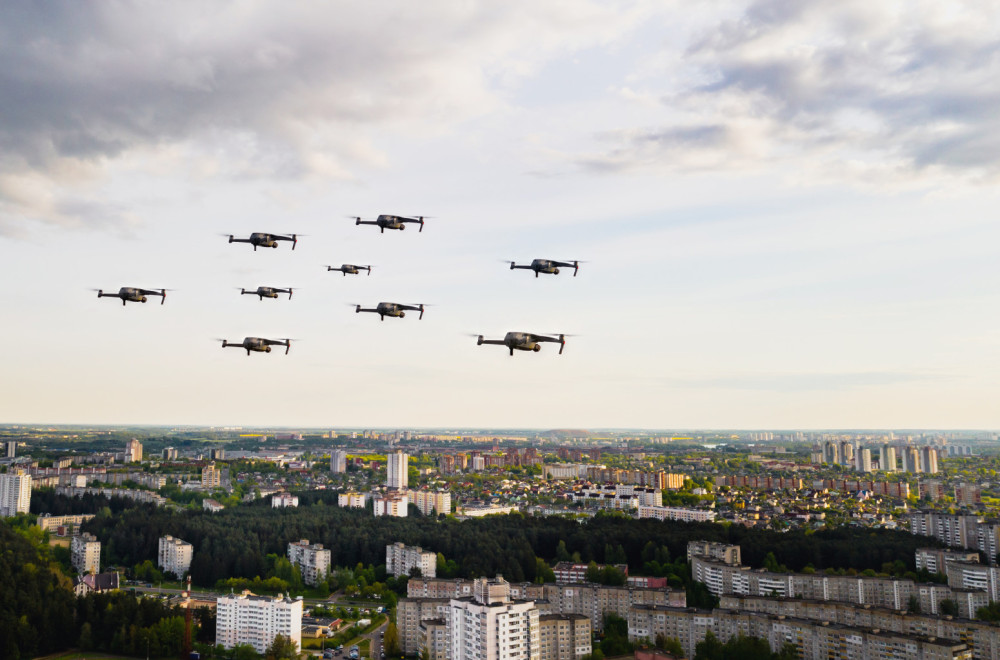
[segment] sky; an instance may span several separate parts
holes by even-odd
[[[314,427],[755,428],[1000,428],[1000,5],[975,1],[763,0],[592,2],[246,2],[6,3],[0,6],[0,305],[0,423],[271,425]],[[506,331],[570,334],[562,356],[554,345],[510,357],[502,346],[476,346],[475,334],[500,339]],[[428,215],[424,231],[385,232],[352,221],[384,213]],[[583,260],[577,277],[509,270],[504,260]],[[290,353],[252,354],[220,346],[247,336],[293,337]],[[94,289],[170,288],[164,306],[97,298]],[[424,318],[386,319],[352,310],[384,301],[428,304]],[[226,239],[256,231],[302,234],[296,248],[258,249]],[[296,287],[293,299],[259,301],[238,291],[260,285]],[[372,276],[343,276],[324,265],[373,264]]]

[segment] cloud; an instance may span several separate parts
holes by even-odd
[[[1000,66],[1000,6],[972,1],[951,3],[848,0],[832,3],[815,0],[754,0],[735,16],[721,19],[672,52],[669,70],[653,69],[644,82],[659,90],[664,118],[659,126],[606,132],[597,136],[604,148],[576,159],[583,168],[600,171],[656,166],[679,170],[688,166],[689,159],[738,169],[780,160],[793,166],[814,168],[826,175],[847,164],[855,176],[906,179],[937,173],[992,179],[1000,172]],[[650,141],[649,135],[674,138]],[[630,85],[640,86],[634,75]]]
[[[552,54],[604,42],[618,36],[638,20],[642,7],[608,7],[595,3],[564,0],[537,7],[511,3],[369,3],[251,2],[209,4],[197,2],[89,4],[35,3],[0,6],[0,232],[11,233],[28,219],[67,226],[88,225],[90,216],[116,217],[114,209],[97,210],[92,200],[85,215],[74,213],[81,206],[61,198],[90,194],[109,169],[142,155],[146,162],[165,157],[175,169],[239,177],[352,179],[360,166],[379,167],[385,160],[371,139],[379,130],[422,136],[451,130],[454,123],[502,107],[504,87],[537,69]],[[26,180],[33,182],[31,194],[10,193]]]

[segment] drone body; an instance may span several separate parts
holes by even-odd
[[[360,266],[351,264],[342,264],[338,269],[331,266],[327,266],[327,271],[340,271],[345,277],[349,274],[358,275],[361,270],[366,270],[368,275],[370,276],[372,267],[371,265]]]
[[[297,244],[297,234],[292,234],[289,236],[278,235],[262,232],[253,232],[248,239],[236,238],[232,235],[229,235],[229,243],[239,242],[252,244],[255,252],[258,247],[264,247],[277,248],[279,241],[292,241],[292,250],[294,250]]]
[[[277,299],[280,294],[287,293],[290,301],[294,289],[290,288],[280,288],[263,286],[259,286],[254,290],[241,289],[241,295],[258,295],[260,300],[267,298]]]
[[[249,357],[251,351],[258,352],[270,353],[273,345],[286,346],[285,354],[287,355],[290,349],[290,339],[283,339],[279,340],[254,337],[246,337],[242,342],[238,343],[222,340],[222,347],[238,347],[246,350]]]
[[[515,332],[507,332],[502,340],[486,340],[482,335],[478,335],[477,345],[489,344],[494,345],[505,345],[509,350],[512,357],[515,350],[538,352],[541,348],[540,344],[545,342],[560,343],[559,354],[562,354],[565,344],[565,335],[561,334],[555,337],[523,332]]]
[[[166,289],[145,289],[133,287],[121,287],[117,293],[104,293],[103,290],[98,290],[98,297],[116,297],[121,299],[123,306],[128,302],[138,302],[143,303],[147,302],[147,296],[160,296],[162,305],[165,301],[165,295]]]
[[[525,269],[534,271],[536,279],[540,273],[553,274],[559,274],[559,267],[567,268],[572,267],[574,270],[574,277],[576,276],[579,268],[579,261],[566,261],[566,262],[544,259],[533,259],[530,265],[516,265],[514,261],[509,262],[511,270],[518,269]]]
[[[356,225],[360,225],[365,224],[378,226],[380,229],[380,233],[384,233],[385,229],[402,230],[406,228],[406,223],[416,223],[420,225],[419,231],[422,232],[425,216],[407,217],[383,214],[378,216],[375,221],[364,221],[359,217],[355,217]]]
[[[424,304],[408,305],[396,303],[384,302],[380,302],[376,308],[362,308],[360,304],[356,306],[356,313],[367,312],[376,313],[380,315],[380,320],[384,321],[386,316],[401,318],[405,318],[405,311],[411,310],[420,312],[418,319],[422,319],[424,311]]]

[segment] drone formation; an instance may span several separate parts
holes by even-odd
[[[505,333],[504,339],[485,339],[483,335],[477,335],[477,345],[501,345],[507,347],[512,357],[516,351],[539,352],[543,343],[558,343],[560,356],[566,344],[566,334],[549,335],[515,331]],[[426,304],[422,303],[405,304],[390,302],[379,302],[375,308],[365,308],[358,304],[353,305],[356,313],[368,312],[378,314],[382,322],[387,317],[403,319],[408,311],[419,311],[418,320],[422,320]],[[244,349],[248,357],[252,352],[271,353],[273,346],[284,346],[286,356],[289,352],[291,343],[289,338],[272,339],[259,337],[245,337],[240,343],[222,339],[222,348],[234,347]],[[426,216],[411,217],[382,214],[372,221],[367,221],[358,216],[351,216],[357,225],[378,225],[381,234],[387,229],[404,231],[407,224],[419,224],[418,233],[423,231]],[[263,232],[252,232],[248,238],[237,238],[231,234],[227,234],[229,243],[247,243],[253,246],[254,252],[259,247],[277,248],[281,241],[291,242],[293,251],[297,245],[299,234],[282,235]],[[511,270],[520,269],[533,270],[537,279],[540,273],[558,275],[561,268],[572,268],[575,278],[579,269],[579,261],[560,261],[548,259],[533,259],[529,265],[518,265],[513,261],[508,261]],[[97,290],[98,297],[112,297],[121,299],[123,306],[130,302],[146,303],[149,296],[161,296],[161,306],[165,301],[167,289],[146,289],[134,287],[121,287],[117,293],[106,293],[101,289]],[[288,294],[289,301],[293,293],[293,287],[259,286],[251,290],[240,288],[240,295],[256,295],[261,301],[265,298],[277,299],[281,294]],[[326,266],[327,271],[340,271],[344,276],[360,274],[363,269],[370,277],[372,265],[343,264],[339,267]]]

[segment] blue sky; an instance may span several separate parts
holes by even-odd
[[[1000,61],[999,10],[983,3],[759,2],[686,3],[388,3],[371,6],[308,3],[32,5],[0,8],[0,181],[0,240],[6,356],[0,386],[0,422],[447,426],[803,428],[870,427],[996,428],[1000,423],[998,208]],[[499,347],[475,346],[474,333],[498,338],[510,330],[571,333],[566,350],[509,356]],[[586,259],[578,277],[532,277],[501,262],[537,258]],[[172,287],[165,305],[120,305],[89,290],[124,286]],[[383,213],[427,214],[426,229],[380,234],[347,218]],[[301,232],[299,247],[254,252],[221,236],[255,231]],[[350,303],[432,303],[421,322],[354,314]],[[219,345],[248,335],[294,337],[291,353],[249,356]],[[298,286],[293,299],[258,301],[237,291],[259,285]],[[322,266],[374,263],[372,277],[344,277]]]

